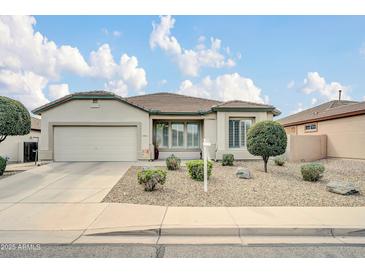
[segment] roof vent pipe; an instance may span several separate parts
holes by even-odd
[[[341,100],[341,96],[342,90],[337,91],[339,92],[339,95],[338,100],[340,101]]]

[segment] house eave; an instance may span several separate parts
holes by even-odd
[[[246,108],[232,107],[215,107],[211,110],[218,112],[271,112],[276,116],[280,115],[281,113],[280,111],[274,108],[259,108],[251,107],[253,108],[244,107]]]
[[[144,108],[137,105],[133,104],[126,100],[118,96],[114,95],[76,95],[73,94],[66,96],[62,99],[53,103],[48,104],[37,108],[31,111],[33,114],[37,115],[41,115],[41,113],[48,110],[53,108],[70,101],[73,100],[88,100],[93,99],[108,100],[116,100],[146,112],[148,112],[148,110],[144,109]]]
[[[288,123],[283,123],[281,124],[285,127],[301,125],[309,123],[325,121],[330,120],[338,119],[342,118],[346,118],[354,116],[361,115],[365,114],[365,109],[363,110],[355,111],[351,112],[334,115],[318,118],[316,118],[304,120]]]

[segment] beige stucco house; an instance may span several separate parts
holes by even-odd
[[[35,150],[37,149],[39,140],[41,135],[41,123],[40,119],[31,116],[31,130],[29,134],[21,136],[8,136],[4,141],[0,143],[0,156],[7,157],[9,162],[27,162],[34,161],[36,157],[36,153]]]
[[[303,111],[279,120],[278,120],[285,128],[288,135],[315,136],[319,135],[326,136],[326,157],[333,157],[365,159],[365,102],[361,102],[342,100],[334,100]],[[305,142],[311,142],[310,138],[306,139],[302,137],[301,145]],[[312,147],[308,147],[308,149],[312,149]],[[301,147],[304,148],[303,144]]]
[[[254,157],[246,150],[246,134],[249,127],[256,122],[264,120],[270,120],[281,112],[270,105],[239,101],[224,102],[180,95],[173,93],[159,93],[123,98],[112,93],[99,91],[71,94],[33,110],[33,114],[42,115],[42,136],[39,148],[39,158],[43,160],[66,161],[129,161],[154,159],[154,149],[157,144],[159,151],[159,158],[163,159],[173,154],[184,159],[200,158],[203,140],[205,137],[212,144],[210,148],[210,156],[214,159],[221,159],[224,153],[233,153],[236,159],[249,159]]]

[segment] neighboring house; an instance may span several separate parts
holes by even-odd
[[[0,155],[3,157],[9,157],[8,162],[28,162],[35,161],[36,154],[35,151],[38,147],[38,142],[41,135],[41,123],[40,119],[31,116],[31,130],[29,134],[21,136],[8,136],[4,141],[0,143]]]
[[[333,157],[354,158],[365,159],[365,102],[361,102],[341,100],[334,100],[303,111],[279,120],[278,120],[285,128],[287,134],[294,135],[327,135],[327,157]]]
[[[254,157],[246,150],[246,134],[249,127],[257,121],[270,120],[281,112],[269,105],[240,101],[224,102],[169,93],[159,93],[123,98],[112,93],[101,91],[74,93],[33,110],[33,114],[42,115],[42,137],[40,145],[39,157],[43,160],[66,161],[129,161],[154,159],[154,147],[157,143],[160,153],[160,160],[174,154],[184,159],[199,159],[204,137],[211,142],[210,153],[211,158],[221,159],[224,153],[233,153],[236,159],[248,159]]]

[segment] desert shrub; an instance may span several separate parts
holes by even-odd
[[[167,158],[166,161],[166,165],[169,170],[178,170],[180,167],[181,159],[177,157],[173,154]]]
[[[4,172],[7,164],[7,160],[6,158],[2,158],[0,155],[0,176],[3,175]]]
[[[313,181],[311,182],[317,181],[322,177],[325,170],[325,168],[322,164],[316,163],[309,163],[307,164],[303,164],[301,167],[301,173],[305,181]]]
[[[188,161],[186,164],[190,177],[195,180],[202,181],[204,180],[204,161],[202,160],[190,160],[192,161]],[[209,178],[212,172],[213,165],[211,161],[208,161],[207,166],[208,167],[207,172],[208,178]]]
[[[286,148],[287,144],[287,137],[284,129],[282,125],[275,121],[262,121],[257,123],[249,129],[247,137],[247,148],[249,152],[253,155],[257,156],[261,156],[264,162],[264,169],[267,173],[267,163],[270,156],[276,156],[285,153]]]
[[[139,184],[144,184],[145,188],[145,191],[153,191],[157,185],[158,184],[159,184],[163,185],[166,181],[166,175],[167,175],[166,171],[159,169],[149,169],[145,170],[139,171],[137,175]]]
[[[233,166],[234,160],[234,155],[232,154],[223,154],[222,163],[223,166]]]
[[[285,156],[281,155],[282,156],[278,156],[274,158],[274,161],[275,165],[279,166],[283,166],[285,164],[286,160]]]

